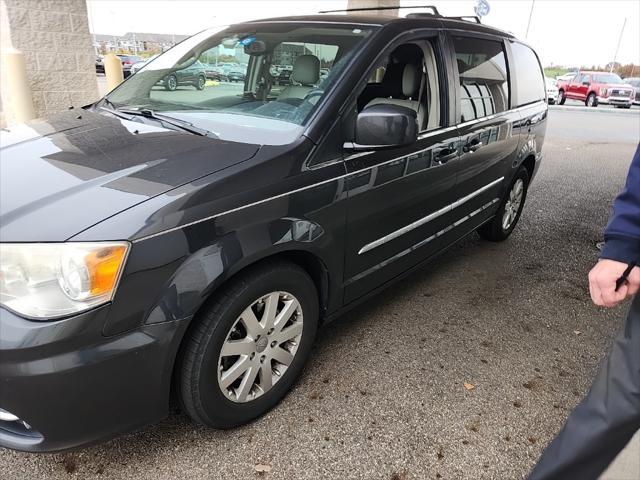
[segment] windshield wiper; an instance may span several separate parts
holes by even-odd
[[[135,109],[117,108],[116,112],[132,115],[136,115],[160,121],[194,134],[218,139],[220,137],[213,132],[194,126],[192,123],[169,116],[159,114],[150,109],[146,108]]]

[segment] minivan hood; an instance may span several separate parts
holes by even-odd
[[[128,208],[202,177],[251,158],[259,149],[258,145],[225,141],[123,119],[110,115],[75,109],[48,120],[35,121],[9,128],[0,132],[0,242],[19,242],[64,241],[91,226]]]

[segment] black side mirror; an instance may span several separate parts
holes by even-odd
[[[586,81],[584,81],[583,80],[582,85],[586,86],[590,86],[590,82]]]
[[[367,150],[413,144],[417,140],[418,132],[417,113],[414,109],[392,104],[376,104],[362,110],[357,116],[355,132],[355,143],[344,144],[346,148],[361,150]]]

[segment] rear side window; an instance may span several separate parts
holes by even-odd
[[[477,38],[453,36],[453,42],[460,79],[460,91],[462,122],[484,117],[507,110],[508,106],[509,92],[505,53],[501,42]]]
[[[519,43],[514,42],[510,44],[513,54],[513,58],[515,77],[517,84],[517,95],[516,102],[518,106],[524,105],[541,100],[545,98],[545,92],[544,79],[540,64],[537,57],[531,48]]]

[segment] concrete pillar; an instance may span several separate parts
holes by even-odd
[[[396,7],[400,6],[400,0],[348,0],[347,9],[358,8],[364,8],[387,7]],[[391,10],[370,11],[364,12],[352,12],[352,14],[390,16],[399,16],[399,12],[396,8]]]
[[[120,59],[114,54],[116,53],[111,52],[103,58],[103,62],[106,76],[107,80],[107,91],[111,91],[124,81],[124,76],[122,64]]]
[[[97,83],[95,72],[95,55],[89,31],[86,0],[0,0],[0,48],[7,49],[12,47],[23,52],[26,64],[27,77],[33,96],[35,114],[40,117],[47,116],[66,109],[71,105],[79,106],[95,101],[98,97]],[[11,111],[11,102],[8,96],[6,72],[0,71],[0,97],[1,101],[0,124],[14,123],[18,119]]]
[[[16,120],[20,122],[31,120],[36,117],[33,101],[33,96],[29,84],[24,55],[18,50],[12,48],[10,49],[3,49],[1,53],[1,66],[6,76],[6,83],[8,95],[9,107]]]

